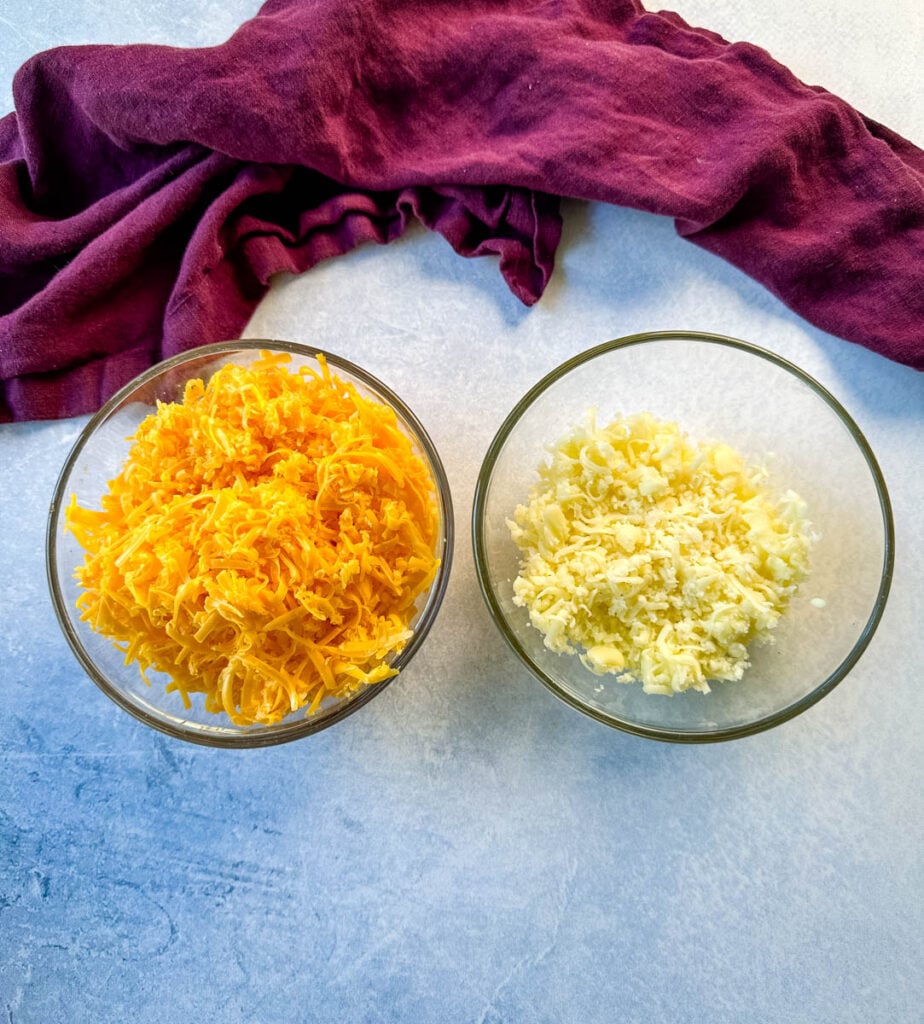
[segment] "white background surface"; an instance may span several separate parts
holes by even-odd
[[[456,507],[456,562],[443,610],[423,650],[404,676],[360,714],[300,745],[237,755],[183,746],[150,733],[107,702],[79,670],[55,624],[45,590],[42,545],[47,502],[79,421],[0,428],[0,659],[0,1021],[36,1021],[575,1021],[917,1022],[924,1002],[921,741],[922,688],[924,376],[811,328],[743,274],[676,237],[669,222],[631,211],[569,203],[555,278],[543,301],[527,311],[507,292],[492,260],[462,261],[441,239],[417,229],[389,248],[366,248],[274,286],[246,333],[317,344],[358,362],[400,393],[423,421],[444,458]],[[897,559],[891,598],[878,633],[854,672],[821,704],[777,730],[730,744],[690,749],[616,734],[559,703],[521,668],[495,631],[476,588],[469,541],[471,497],[482,454],[509,409],[527,388],[566,357],[613,336],[665,328],[702,329],[744,338],[791,359],[829,388],[855,418],[881,463],[896,513]],[[810,5],[792,0],[742,3],[683,0],[672,7],[692,23],[764,46],[805,81],[823,86],[924,146],[924,13],[917,0]],[[142,41],[201,46],[222,41],[258,4],[169,0],[50,3],[5,0],[0,10],[0,111],[11,109],[12,73],[33,52],[62,43]]]

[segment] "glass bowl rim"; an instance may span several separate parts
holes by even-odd
[[[794,363],[764,348],[732,337],[714,333],[684,330],[660,330],[629,335],[595,345],[567,359],[545,375],[527,391],[506,416],[487,449],[476,480],[471,518],[474,565],[479,587],[495,623],[507,643],[527,669],[557,697],[575,709],[606,725],[637,736],[662,741],[687,744],[719,742],[757,734],[796,717],[830,693],[852,669],[869,644],[883,615],[893,577],[895,540],[891,503],[884,478],[873,451],[859,427],[839,401],[822,385]],[[884,550],[878,590],[871,613],[851,651],[825,679],[800,699],[755,721],[707,732],[693,730],[660,728],[625,720],[589,706],[563,688],[530,657],[507,620],[488,578],[488,561],[484,530],[487,496],[497,460],[509,437],[523,415],[545,391],[578,367],[612,351],[637,345],[668,340],[697,341],[736,349],[774,364],[806,385],[833,410],[856,443],[871,473],[878,498],[884,533]]]
[[[45,544],[46,577],[56,618],[69,646],[90,678],[113,702],[141,722],[172,737],[203,746],[242,749],[273,746],[294,741],[334,725],[360,709],[396,679],[422,645],[440,610],[448,584],[454,547],[454,515],[448,478],[434,442],[411,409],[394,391],[369,372],[344,357],[315,346],[273,339],[243,339],[200,345],[156,363],[132,379],[111,396],[82,428],[58,475],[48,513]],[[321,355],[332,369],[344,370],[390,404],[413,432],[413,439],[422,448],[432,471],[441,517],[442,544],[441,563],[411,638],[393,662],[400,670],[395,676],[365,687],[318,720],[306,718],[242,732],[214,732],[184,727],[145,711],[108,682],[83,644],[68,615],[57,572],[57,524],[65,499],[65,489],[75,465],[98,427],[127,397],[164,373],[200,358],[242,351],[280,351],[316,360]]]

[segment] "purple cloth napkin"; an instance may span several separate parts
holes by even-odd
[[[415,218],[442,234],[461,255],[499,254],[501,273],[519,299],[535,303],[548,281],[560,232],[558,196],[631,206],[674,218],[680,234],[752,275],[812,324],[896,360],[924,368],[924,153],[823,90],[802,84],[759,48],[689,27],[673,13],[646,13],[636,0],[271,0],[223,46],[194,50],[139,45],[67,47],[42,53],[25,64],[14,80],[16,111],[0,122],[0,419],[52,418],[90,411],[151,362],[203,343],[238,336],[277,271],[301,272],[364,241],[390,242]]]

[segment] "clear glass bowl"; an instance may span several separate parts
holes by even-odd
[[[570,359],[535,385],[510,412],[487,451],[476,486],[473,513],[474,556],[479,584],[492,615],[510,646],[539,680],[566,703],[609,725],[645,737],[680,742],[723,741],[767,729],[800,713],[829,693],[854,665],[872,637],[884,609],[892,576],[894,545],[892,516],[885,483],[872,451],[854,421],[831,394],[797,367],[769,352],[729,337],[689,332],[658,332],[628,337],[600,345]],[[676,422],[694,439],[723,441],[768,468],[770,488],[795,490],[808,504],[808,518],[820,536],[812,548],[812,569],[774,633],[775,642],[751,648],[752,663],[740,682],[710,682],[711,694],[689,691],[670,696],[643,693],[642,686],[589,672],[576,655],[555,654],[544,646],[542,634],[529,624],[527,611],[511,601],[521,555],[506,526],[517,505],[525,502],[548,446],[582,422],[589,407],[596,407],[601,425],[617,414],[645,412]]]
[[[405,670],[433,624],[444,595],[450,571],[453,543],[453,515],[448,480],[434,445],[413,413],[392,391],[361,368],[333,354],[282,341],[248,340],[204,346],[160,363],[124,387],[88,422],[68,457],[59,478],[50,509],[47,536],[47,571],[53,604],[64,635],[86,672],[111,700],[143,722],[174,737],[206,745],[225,747],[266,746],[294,740],[328,727],[361,708],[384,690],[390,680],[366,686],[348,698],[327,701],[309,718],[300,709],[275,725],[237,726],[227,716],[204,710],[201,693],[192,695],[193,708],[185,710],[180,694],[165,692],[167,677],[151,671],[152,686],[145,685],[135,664],[125,665],[123,655],[106,639],[81,620],[76,605],[80,589],[73,572],[83,561],[83,551],[71,533],[64,531],[65,512],[72,493],[83,506],[97,508],[110,480],[118,474],[130,447],[129,438],[160,401],[171,402],[181,398],[186,381],[197,377],[207,381],[224,363],[249,364],[264,350],[291,354],[290,368],[319,366],[315,354],[322,354],[335,375],[354,384],[361,393],[393,408],[401,426],[430,471],[434,483],[440,522],[436,553],[442,562],[430,587],[418,601],[411,639],[391,663],[400,672]]]

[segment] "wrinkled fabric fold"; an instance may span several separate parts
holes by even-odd
[[[39,54],[20,69],[13,84],[16,112],[0,121],[0,418],[50,418],[92,411],[124,382],[158,359],[205,343],[239,335],[277,272],[301,273],[364,242],[389,243],[414,220],[443,235],[461,256],[496,255],[506,283],[524,304],[537,302],[549,280],[561,231],[560,196],[624,205],[673,218],[681,235],[753,276],[810,323],[897,361],[924,369],[924,152],[818,87],[805,86],[761,49],[688,26],[676,14],[647,12],[634,0],[455,1],[395,0],[271,0],[224,45],[196,50],[141,45],[66,47]]]

